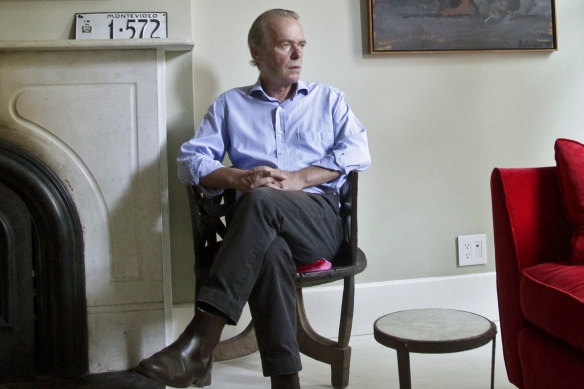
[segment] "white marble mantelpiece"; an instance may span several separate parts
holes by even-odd
[[[101,50],[129,50],[131,49],[175,51],[190,51],[194,46],[192,42],[187,40],[157,39],[135,39],[129,40],[125,39],[115,40],[105,40],[98,39],[94,40],[0,40],[0,51],[56,51]]]
[[[168,227],[166,144],[165,51],[190,51],[193,45],[190,41],[159,40],[128,40],[0,41],[0,139],[24,148],[44,161],[67,187],[79,213],[84,237],[90,373],[127,369],[165,344],[172,331],[171,315],[170,255]]]

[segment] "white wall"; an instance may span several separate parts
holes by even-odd
[[[308,45],[305,52],[304,79],[329,83],[343,89],[351,106],[368,130],[373,163],[371,168],[360,177],[360,245],[368,255],[369,268],[356,280],[360,283],[494,271],[489,177],[493,167],[516,167],[554,164],[553,143],[557,137],[568,137],[584,142],[584,119],[581,114],[584,103],[584,1],[569,0],[556,2],[559,51],[550,53],[408,54],[373,56],[367,54],[367,0],[342,0],[328,1],[296,0],[216,1],[192,0],[194,52],[194,117],[197,125],[215,95],[229,88],[254,83],[257,71],[248,65],[247,32],[254,18],[266,9],[280,7],[293,9],[300,14]],[[486,266],[458,268],[456,260],[456,236],[477,233],[487,233],[489,262]],[[191,293],[186,281],[190,265],[177,263],[193,253],[184,230],[173,242],[175,301],[183,301]],[[186,201],[183,213],[186,220]]]

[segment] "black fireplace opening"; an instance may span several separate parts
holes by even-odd
[[[0,143],[0,345],[0,383],[23,381],[45,376],[68,379],[83,376],[88,372],[88,346],[83,237],[81,223],[74,203],[67,189],[48,166],[29,152],[10,144]]]

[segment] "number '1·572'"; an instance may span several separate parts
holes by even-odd
[[[162,37],[156,32],[160,33],[160,28],[161,24],[159,20],[155,19],[112,19],[108,26],[110,29],[110,39],[158,38]]]

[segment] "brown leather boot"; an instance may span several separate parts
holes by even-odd
[[[200,387],[211,385],[211,373],[213,358],[213,351],[219,342],[221,333],[226,322],[225,318],[208,313],[202,310],[197,309],[194,317],[184,331],[175,342],[148,358],[141,361],[136,371],[164,385],[183,388],[193,384]]]
[[[280,375],[271,377],[271,389],[300,389],[299,377],[298,373],[292,373],[294,374]]]

